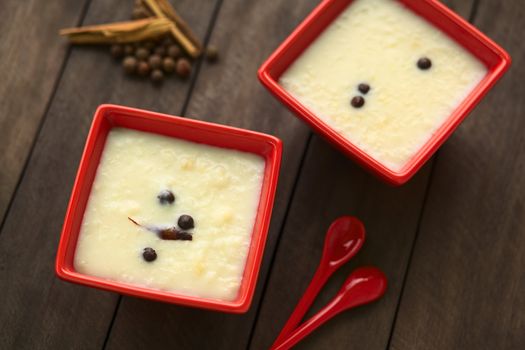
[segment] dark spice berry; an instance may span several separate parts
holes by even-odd
[[[124,46],[124,54],[127,55],[132,55],[134,53],[135,49],[133,45],[129,44],[125,45]]]
[[[124,54],[124,50],[123,46],[118,44],[113,44],[115,45],[111,45],[110,49],[111,55],[115,58],[119,58],[123,56]]]
[[[168,35],[169,36],[165,36],[162,40],[162,45],[165,45],[163,46],[168,47],[174,43],[173,39],[172,37]]]
[[[361,108],[365,103],[365,99],[361,96],[354,96],[351,101],[351,105],[356,108]]]
[[[174,58],[174,59],[178,58],[181,54],[181,50],[178,46],[174,44],[170,44],[167,48],[166,54],[170,57]]]
[[[371,87],[367,84],[365,83],[361,83],[358,85],[358,89],[361,93],[366,94],[369,92],[370,88]]]
[[[219,56],[218,50],[217,47],[213,46],[209,46],[206,50],[206,59],[210,62],[215,62],[218,60]]]
[[[431,68],[432,64],[431,60],[430,59],[426,57],[421,57],[417,62],[418,69],[419,68],[423,70],[427,70]]]
[[[191,64],[188,59],[182,58],[177,61],[176,66],[176,74],[182,78],[187,78],[191,73],[191,68],[192,68]]]
[[[188,215],[185,214],[180,216],[177,223],[178,223],[178,225],[181,229],[188,230],[194,228],[194,222],[193,218],[189,215]]]
[[[163,81],[164,75],[160,69],[154,69],[151,73],[150,77],[153,82],[156,83],[160,83]]]
[[[145,42],[144,41],[143,46],[148,50],[153,50],[155,46],[155,42],[150,40],[149,40]]]
[[[141,60],[145,60],[148,58],[149,54],[149,50],[144,47],[138,47],[135,53],[136,57]]]
[[[166,53],[166,48],[163,46],[158,46],[154,48],[154,53],[157,55],[161,56],[161,57],[165,55]]]
[[[145,247],[143,251],[143,258],[148,262],[150,262],[156,260],[157,256],[156,251],[153,249],[149,247]]]
[[[151,55],[148,59],[148,63],[151,69],[157,69],[161,67],[162,61],[162,60],[161,56],[154,54],[155,55]]]
[[[139,63],[138,61],[137,72],[139,75],[144,77],[148,75],[150,71],[150,69],[149,64],[144,61],[140,61]]]
[[[167,190],[164,190],[160,192],[157,197],[159,200],[161,204],[171,204],[175,201],[175,197],[173,193],[171,191]]]
[[[170,57],[167,57],[163,59],[162,66],[163,70],[167,73],[171,73],[175,71],[176,64],[174,59]]]
[[[129,74],[131,74],[135,72],[137,68],[138,61],[135,57],[131,56],[127,56],[123,61],[122,66],[123,64],[124,71]]]

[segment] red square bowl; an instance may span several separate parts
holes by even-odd
[[[467,115],[505,72],[510,64],[510,57],[503,49],[463,19],[439,2],[434,0],[397,0],[409,9],[439,29],[469,51],[487,66],[487,74],[446,120],[430,139],[400,171],[396,172],[389,169],[338,133],[297,100],[278,83],[280,77],[287,69],[301,54],[339,14],[352,4],[352,0],[325,0],[312,11],[309,15],[260,67],[258,71],[258,76],[263,85],[298,116],[345,154],[379,177],[392,184],[399,185],[409,180],[432,155],[450,135]]]
[[[141,297],[159,301],[236,313],[246,312],[251,304],[265,246],[279,172],[282,149],[282,142],[275,137],[256,132],[215,124],[114,105],[101,105],[96,111],[80,163],[66,215],[56,258],[56,272],[59,277],[67,281],[133,296]],[[256,218],[242,280],[236,300],[228,301],[195,297],[112,281],[80,273],[75,270],[73,262],[79,233],[88,199],[108,133],[114,127],[122,127],[154,133],[195,142],[257,154],[265,159],[264,179]]]

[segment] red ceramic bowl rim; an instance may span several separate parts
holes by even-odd
[[[308,28],[334,3],[341,1],[349,1],[343,10],[354,0],[324,0],[309,14],[269,57],[261,66],[258,71],[258,77],[262,84],[277,98],[316,131],[346,155],[374,174],[388,183],[395,185],[401,185],[410,179],[446,140],[472,110],[508,69],[511,63],[511,58],[506,51],[464,19],[441,3],[435,0],[421,0],[421,1],[449,19],[469,33],[470,38],[479,42],[489,51],[498,56],[499,62],[491,67],[487,67],[488,71],[486,75],[426,143],[400,171],[394,171],[388,168],[342,136],[286,91],[270,73],[272,69],[287,52],[291,46],[297,42]],[[449,37],[463,46],[461,42],[444,31],[443,28],[439,28]],[[282,71],[284,72],[301,54],[299,53]],[[481,56],[471,52],[479,60]],[[421,17],[427,19],[419,14],[416,14]]]
[[[218,124],[174,116],[133,108],[108,104],[98,106],[87,139],[73,187],[65,218],[57,253],[55,265],[55,273],[62,279],[66,281],[132,296],[150,299],[165,302],[233,313],[245,313],[249,308],[253,297],[265,247],[279,173],[282,151],[282,141],[276,137],[254,131]],[[254,251],[251,265],[246,264],[241,285],[246,284],[244,292],[239,294],[235,300],[229,301],[191,296],[112,281],[80,273],[67,267],[66,256],[69,249],[75,250],[77,246],[68,248],[72,230],[73,219],[76,214],[83,216],[84,212],[79,213],[76,209],[81,190],[85,183],[84,179],[103,120],[106,113],[116,113],[144,117],[148,119],[181,125],[191,126],[197,129],[209,130],[247,137],[258,142],[263,142],[271,146],[271,154],[265,160],[265,166],[271,170],[265,173],[263,185],[268,182],[267,186],[268,190],[265,196],[261,193],[256,220],[261,216],[261,222],[259,234],[254,229],[248,255]],[[210,141],[210,145],[221,146]],[[245,282],[244,277],[249,277]]]

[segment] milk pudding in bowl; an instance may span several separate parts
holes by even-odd
[[[115,128],[109,133],[89,199],[78,240],[74,265],[78,272],[122,282],[202,297],[233,300],[238,293],[258,206],[264,170],[264,159],[253,154],[204,145],[124,128]]]
[[[260,68],[259,77],[264,84],[300,116],[331,141],[366,166],[398,184],[407,180],[405,174],[422,165],[421,161],[437,147],[481,97],[481,87],[486,91],[503,72],[508,64],[506,53],[462,20],[453,16],[439,4],[429,1],[365,0],[342,1],[330,0],[322,3]],[[454,34],[462,40],[470,41],[470,51],[448,33],[436,26],[436,22],[444,26],[464,26],[465,34]],[[482,46],[490,59],[481,60]],[[490,60],[499,66],[489,72]],[[433,22],[419,13],[435,18]],[[455,27],[449,31],[457,33],[459,29]]]
[[[92,184],[90,189],[78,179],[71,199],[70,208],[83,201],[76,199],[77,187],[86,192],[85,209],[69,208],[57,257],[57,272],[65,279],[102,288],[155,299],[234,312],[245,312],[251,301],[264,246],[275,189],[280,155],[280,142],[271,136],[207,123],[181,119],[176,122],[186,124],[187,130],[180,130],[174,125],[169,126],[182,135],[189,134],[190,140],[119,126],[128,123],[128,118],[106,130],[105,140],[94,141],[96,150],[100,146],[98,166],[93,167]],[[84,154],[78,177],[82,177],[83,167],[91,164],[83,159],[93,155],[88,146]],[[209,139],[216,132],[212,144],[190,141],[192,137]],[[79,221],[77,231],[69,226],[70,216]],[[73,251],[70,267],[66,267],[69,254]],[[226,146],[237,143],[238,147],[222,147],[223,142]],[[76,241],[68,237],[78,233]],[[207,124],[205,130],[195,131]],[[191,134],[204,133],[198,137]]]

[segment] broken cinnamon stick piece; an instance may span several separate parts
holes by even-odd
[[[175,10],[171,11],[171,15],[164,12],[159,4],[159,0],[143,0],[144,4],[154,13],[154,15],[160,18],[166,18],[170,20],[173,25],[170,31],[174,38],[191,57],[196,58],[201,54],[201,49],[200,44],[195,44],[190,37],[189,37],[179,28],[177,23],[174,17],[179,17],[179,20],[181,20],[180,16],[176,16],[171,18]],[[167,5],[172,9],[173,9],[168,3]],[[166,7],[166,4],[163,6]]]
[[[147,39],[157,37],[172,31],[173,22],[163,16],[162,18],[150,18],[139,20],[81,27],[77,28],[69,28],[60,30],[59,34],[63,36],[67,36],[72,43],[77,44],[102,44],[125,43],[141,41]]]
[[[158,5],[156,0],[143,0],[143,3],[145,3],[146,7],[150,9],[156,17],[166,17]]]
[[[168,0],[156,0],[158,5],[164,14],[170,19],[175,22],[177,26],[193,43],[199,50],[202,50],[202,45],[200,41],[196,35],[192,31],[190,27],[171,5]]]
[[[201,51],[182,33],[176,25],[172,23],[172,25],[170,29],[171,33],[176,40],[182,47],[191,57],[196,58],[200,55]]]

